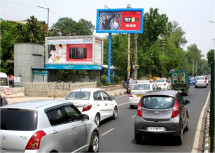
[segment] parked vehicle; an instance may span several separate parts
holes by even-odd
[[[163,90],[169,90],[170,89],[170,85],[166,78],[159,78],[158,80],[157,78],[155,82],[157,86]]]
[[[206,76],[196,76],[195,79],[196,84],[195,82],[195,88],[202,87],[208,88],[207,87],[207,81],[205,77]]]
[[[173,90],[177,90],[181,93],[187,95],[189,94],[189,86],[188,71],[184,69],[182,70],[173,70],[171,73],[171,89]]]
[[[94,88],[85,88],[83,89],[79,89],[69,92],[65,99],[65,100],[74,104],[83,114],[87,114],[88,115],[90,120],[95,121],[98,127],[100,123],[100,122],[105,119],[111,117],[113,117],[113,119],[116,119],[118,115],[118,108],[117,104],[115,100],[115,97],[111,96],[102,89]]]
[[[84,115],[72,104],[64,101],[48,100],[36,100],[34,101],[30,101],[8,105],[4,106],[0,108],[1,114],[1,127],[0,131],[1,135],[1,140],[0,151],[3,152],[81,152],[83,151],[98,152],[99,148],[99,133],[96,125],[94,122],[90,121],[88,116],[84,114]]]
[[[141,143],[142,141],[142,136],[155,135],[162,135],[167,136],[165,135],[175,136],[177,142],[180,146],[183,142],[183,136],[184,130],[188,130],[189,128],[189,116],[188,111],[186,107],[186,105],[190,103],[191,102],[187,100],[183,100],[183,98],[179,92],[177,91],[172,90],[168,90],[164,91],[160,90],[161,91],[153,91],[145,93],[138,104],[137,113],[134,126],[136,143]]]
[[[136,84],[132,90],[129,95],[130,107],[131,108],[137,107],[138,104],[140,99],[143,95],[144,93],[148,91],[157,90],[158,88],[156,84],[152,83],[140,83]]]
[[[5,87],[9,88],[9,81],[8,77],[6,73],[0,72],[0,87]]]

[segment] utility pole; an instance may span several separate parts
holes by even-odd
[[[46,9],[48,11],[47,18],[47,36],[48,38],[49,25],[49,8],[41,7],[43,6],[38,5],[39,8]]]
[[[135,68],[134,75],[134,79],[137,80],[137,75],[138,63],[137,50],[137,42],[138,34],[134,34],[135,44],[135,52],[134,50],[135,58]]]
[[[130,32],[128,35],[128,59],[127,72],[127,79],[131,78],[130,77],[130,72],[131,68],[130,63]],[[129,5],[128,3],[127,8],[131,8],[130,3]]]
[[[194,58],[193,60],[193,77],[194,75]]]
[[[197,74],[197,59],[196,61],[196,76]]]

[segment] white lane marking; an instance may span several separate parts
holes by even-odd
[[[198,122],[197,129],[195,135],[192,152],[197,152],[199,151],[195,148],[198,148],[199,141],[201,132],[202,124],[204,118],[203,117],[205,111],[208,105],[210,97],[210,89],[208,95],[208,96],[204,106],[201,112],[199,121]]]
[[[128,102],[120,104],[117,106],[121,106],[129,103],[131,102]]]
[[[130,118],[135,118],[137,116],[135,115]]]
[[[113,128],[109,130],[101,135],[102,136],[103,136],[114,130],[116,128]]]

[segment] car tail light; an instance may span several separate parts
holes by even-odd
[[[172,114],[171,118],[173,118],[177,116],[179,112],[179,104],[177,100],[175,100],[175,103],[173,107],[172,108],[173,112],[172,110]]]
[[[46,135],[46,133],[45,132],[41,130],[42,131],[39,131],[33,134],[28,143],[26,147],[27,150],[34,150],[39,149],[41,140],[42,137]]]
[[[197,83],[197,80],[195,80],[195,83]]]
[[[83,106],[83,111],[82,109],[83,112],[86,111],[90,110],[92,106],[91,104],[87,104]]]
[[[164,86],[166,86],[166,83],[164,83]]]
[[[203,82],[206,83],[206,80]]]
[[[132,93],[130,91],[129,96],[129,97],[133,97]]]
[[[137,109],[137,115],[140,117],[142,117],[142,110],[141,99],[140,99]]]

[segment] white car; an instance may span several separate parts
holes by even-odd
[[[207,82],[205,76],[196,76],[195,79],[195,88],[202,87],[208,88],[207,87]]]
[[[152,83],[148,82],[150,83],[140,83],[136,84],[132,90],[129,95],[130,107],[130,108],[134,108],[135,105],[137,107],[140,100],[144,93],[148,91],[157,90],[158,88],[156,84]]]
[[[116,119],[118,115],[118,106],[113,96],[111,96],[102,89],[94,88],[85,88],[83,89],[79,89],[69,92],[65,99],[67,101],[72,103],[84,114],[88,115],[90,120],[94,120],[98,127],[100,123],[100,122],[105,119],[111,117],[113,117],[113,119]]]
[[[155,82],[157,86],[163,90],[169,90],[170,89],[170,85],[167,80],[166,78],[159,78],[161,79],[157,79]]]

